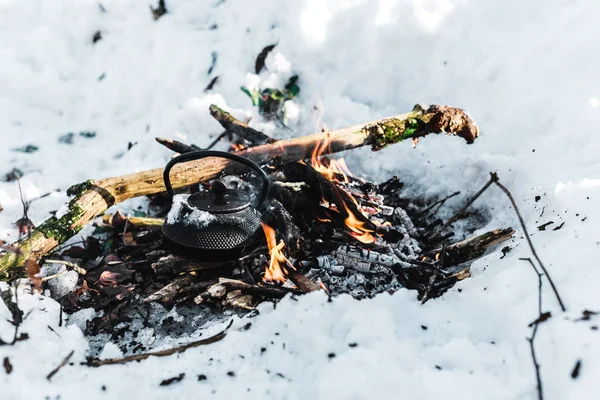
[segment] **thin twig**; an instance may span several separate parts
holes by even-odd
[[[524,233],[524,235],[529,245],[530,249],[532,253],[542,270],[544,274],[548,280],[557,299],[563,312],[565,312],[566,308],[551,277],[550,276],[544,265],[541,261],[534,247],[527,230],[523,219],[515,201],[508,189],[499,182],[498,178],[496,173],[491,173],[490,182],[493,182],[506,194],[514,208]]]
[[[46,376],[46,379],[50,380],[63,366],[67,364],[70,359],[73,355],[74,354],[74,350],[72,350],[63,360],[61,363]]]
[[[70,271],[67,269],[65,269],[65,270],[55,274],[43,277],[42,279],[42,283],[43,282],[56,278],[65,274]]]
[[[437,205],[438,207],[430,214],[432,215],[436,213],[443,205],[447,200],[460,194],[462,192],[458,191],[457,191],[447,196],[446,197],[435,202],[430,205],[425,209],[418,214],[416,218],[420,219]]]
[[[14,345],[18,340],[18,332],[23,319],[22,313],[19,307],[18,282],[17,277],[14,275],[12,281],[15,299],[14,303],[16,310],[13,314],[13,323],[15,327],[12,341],[8,345]],[[28,213],[29,203],[24,200],[20,179],[20,177],[17,177],[17,182],[21,201],[23,208],[23,219],[29,222]],[[15,260],[12,271],[9,271],[11,277],[12,276],[18,264],[19,259],[21,256],[21,249],[17,248]],[[31,233],[31,227],[29,223],[27,223],[27,236],[30,237]],[[21,240],[23,235],[20,229],[19,232],[19,240]],[[7,344],[0,337],[0,345]],[[6,304],[7,308],[10,305]]]
[[[534,323],[531,337],[527,339],[530,345],[530,349],[536,375],[537,384],[538,400],[543,400],[543,390],[541,378],[540,367],[539,363],[538,363],[534,345],[534,341],[537,333],[539,323]],[[530,258],[521,258],[519,260],[528,261],[537,275],[538,277],[538,316],[537,320],[540,320],[542,317],[542,274],[539,272]]]
[[[430,240],[437,236],[447,228],[451,224],[460,218],[462,214],[478,197],[488,189],[497,177],[494,173],[489,181],[474,195],[471,199],[440,228],[430,235],[428,237],[429,241]]]
[[[180,346],[174,348],[134,355],[121,358],[105,359],[104,360],[92,359],[88,360],[87,365],[93,367],[98,367],[104,365],[123,364],[134,361],[138,361],[146,359],[151,356],[162,357],[171,355],[177,353],[183,352],[191,348],[214,343],[223,339],[226,335],[226,331],[231,326],[231,322],[229,326],[219,333],[208,338],[196,341]]]

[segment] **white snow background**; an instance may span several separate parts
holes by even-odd
[[[207,111],[211,102],[229,109],[238,117],[253,116],[252,124],[276,137],[313,133],[323,125],[331,129],[409,111],[415,103],[447,104],[467,109],[480,125],[481,137],[470,147],[457,138],[427,137],[413,150],[408,142],[379,152],[356,150],[345,155],[353,171],[376,180],[398,174],[414,192],[445,194],[462,189],[455,206],[480,188],[494,170],[514,194],[538,251],[554,279],[569,311],[562,313],[546,282],[543,293],[544,311],[552,311],[552,318],[540,326],[536,343],[546,399],[594,399],[600,397],[600,316],[578,322],[583,310],[599,311],[600,202],[600,52],[600,3],[596,0],[503,1],[431,0],[295,0],[167,0],[168,14],[154,22],[146,0],[102,0],[104,11],[93,0],[0,0],[0,176],[17,167],[25,172],[21,183],[27,200],[56,189],[62,190],[33,203],[29,215],[37,225],[67,200],[64,190],[74,183],[163,166],[172,154],[154,141],[154,136],[169,137],[205,146],[221,129]],[[48,297],[21,294],[20,305],[27,317],[21,329],[31,337],[11,347],[0,346],[0,361],[7,356],[14,369],[9,375],[0,367],[0,399],[99,399],[162,398],[347,399],[537,399],[534,370],[528,345],[529,325],[537,316],[537,277],[529,265],[518,258],[531,256],[519,229],[511,251],[503,260],[497,251],[472,264],[472,276],[441,297],[420,306],[415,292],[405,290],[360,302],[343,295],[329,302],[320,292],[263,306],[249,330],[239,330],[247,321],[238,319],[223,341],[168,357],[94,369],[82,365],[88,344],[76,322],[58,328],[59,305]],[[301,91],[290,110],[292,133],[262,122],[240,85],[280,86],[294,73],[299,74]],[[23,214],[16,182],[0,182],[0,240],[17,239],[13,223]],[[475,203],[490,210],[494,218],[483,230],[518,225],[511,206],[498,188],[492,188]],[[253,75],[255,58],[264,46],[278,43],[260,76]],[[8,310],[0,302],[0,337],[7,342],[13,333]],[[45,377],[73,349],[72,361],[50,380]],[[185,372],[184,380],[160,388],[159,382]],[[40,150],[30,155],[12,149],[36,144]],[[60,144],[59,136],[74,131],[73,145]],[[210,80],[220,76],[212,92],[202,92]],[[80,130],[97,132],[91,140],[77,135]],[[570,375],[578,359],[582,362],[577,379]],[[93,45],[94,32],[101,31],[102,39]],[[554,220],[544,232],[535,226]],[[213,51],[218,58],[209,75]]]

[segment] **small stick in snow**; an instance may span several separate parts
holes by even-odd
[[[527,339],[530,345],[530,349],[536,375],[537,386],[538,400],[543,400],[543,390],[541,378],[540,367],[537,358],[534,345],[534,341],[537,333],[539,323],[535,322],[533,325],[533,331],[531,337]],[[542,319],[542,275],[535,266],[530,258],[521,258],[519,260],[528,261],[537,275],[538,277],[538,316],[537,321]]]
[[[63,360],[61,363],[46,376],[46,379],[50,380],[63,366],[67,364],[70,359],[73,355],[74,354],[74,350],[72,350]]]
[[[524,233],[524,235],[529,245],[531,251],[551,286],[563,312],[565,312],[566,308],[563,302],[553,281],[544,265],[539,258],[531,240],[520,212],[514,199],[510,192],[506,187],[499,183],[499,180],[496,173],[490,173],[491,177],[490,181],[492,181],[506,194],[514,208]]]
[[[229,325],[229,326],[219,333],[211,337],[192,342],[184,345],[169,349],[128,356],[121,358],[103,359],[105,360],[93,359],[89,359],[86,364],[92,367],[97,367],[105,365],[123,364],[134,361],[140,361],[148,358],[151,356],[162,357],[186,351],[188,349],[217,342],[225,338],[226,332],[233,323],[233,320]]]

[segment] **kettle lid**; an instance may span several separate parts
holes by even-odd
[[[221,181],[214,181],[210,191],[197,192],[189,196],[187,200],[188,204],[194,208],[214,214],[221,214],[237,212],[249,207],[250,203],[250,196],[238,190],[228,189]]]

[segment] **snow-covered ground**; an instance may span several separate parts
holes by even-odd
[[[155,22],[145,1],[131,0],[71,0],[0,0],[0,177],[19,167],[27,200],[57,189],[62,190],[31,204],[30,217],[37,224],[66,201],[65,188],[76,182],[162,166],[171,154],[154,141],[155,136],[178,138],[204,146],[221,130],[206,110],[211,102],[232,109],[238,117],[252,116],[254,125],[278,137],[338,127],[409,111],[416,102],[465,107],[479,123],[482,136],[471,147],[454,138],[425,138],[414,151],[409,144],[396,145],[378,153],[357,150],[346,156],[353,170],[376,179],[398,173],[414,191],[430,193],[475,192],[495,170],[516,197],[540,256],[550,271],[569,311],[562,313],[546,283],[543,308],[553,316],[540,326],[536,343],[546,399],[591,399],[600,397],[600,316],[578,322],[583,310],[599,311],[600,201],[600,56],[598,52],[600,5],[599,1],[338,0],[252,0],[167,0],[168,14]],[[473,275],[440,298],[421,306],[414,292],[404,291],[359,302],[343,295],[330,303],[319,293],[282,301],[275,309],[264,304],[249,330],[237,329],[248,321],[238,319],[224,340],[171,357],[150,359],[124,366],[84,367],[87,343],[76,323],[59,328],[59,304],[47,297],[21,295],[20,304],[27,316],[22,328],[30,338],[13,346],[0,346],[0,362],[7,358],[13,368],[9,375],[0,367],[0,398],[200,398],[210,394],[217,398],[345,399],[396,398],[536,399],[535,376],[528,343],[529,323],[537,317],[537,276],[521,258],[531,256],[520,231],[513,250],[503,259],[495,252],[473,264]],[[294,100],[299,112],[290,122],[293,132],[262,123],[240,85],[281,86],[293,73],[300,76],[301,95]],[[22,213],[16,182],[0,182],[0,239],[11,241],[17,237],[13,223]],[[489,208],[494,216],[487,229],[517,224],[508,200],[494,187],[477,202]],[[260,77],[253,75],[255,58],[263,46],[278,43]],[[0,339],[9,340],[12,330],[7,309],[0,302]],[[73,349],[72,361],[49,381],[45,377]],[[185,373],[183,380],[161,388],[160,381]],[[40,150],[28,154],[13,150],[35,144]],[[570,375],[578,359],[582,363],[576,380]],[[218,74],[214,90],[204,93],[205,86]],[[59,142],[69,132],[74,133],[71,145]],[[535,226],[554,220],[544,232]],[[93,138],[80,137],[79,132],[96,132]],[[93,45],[92,38],[98,30],[103,38]]]

